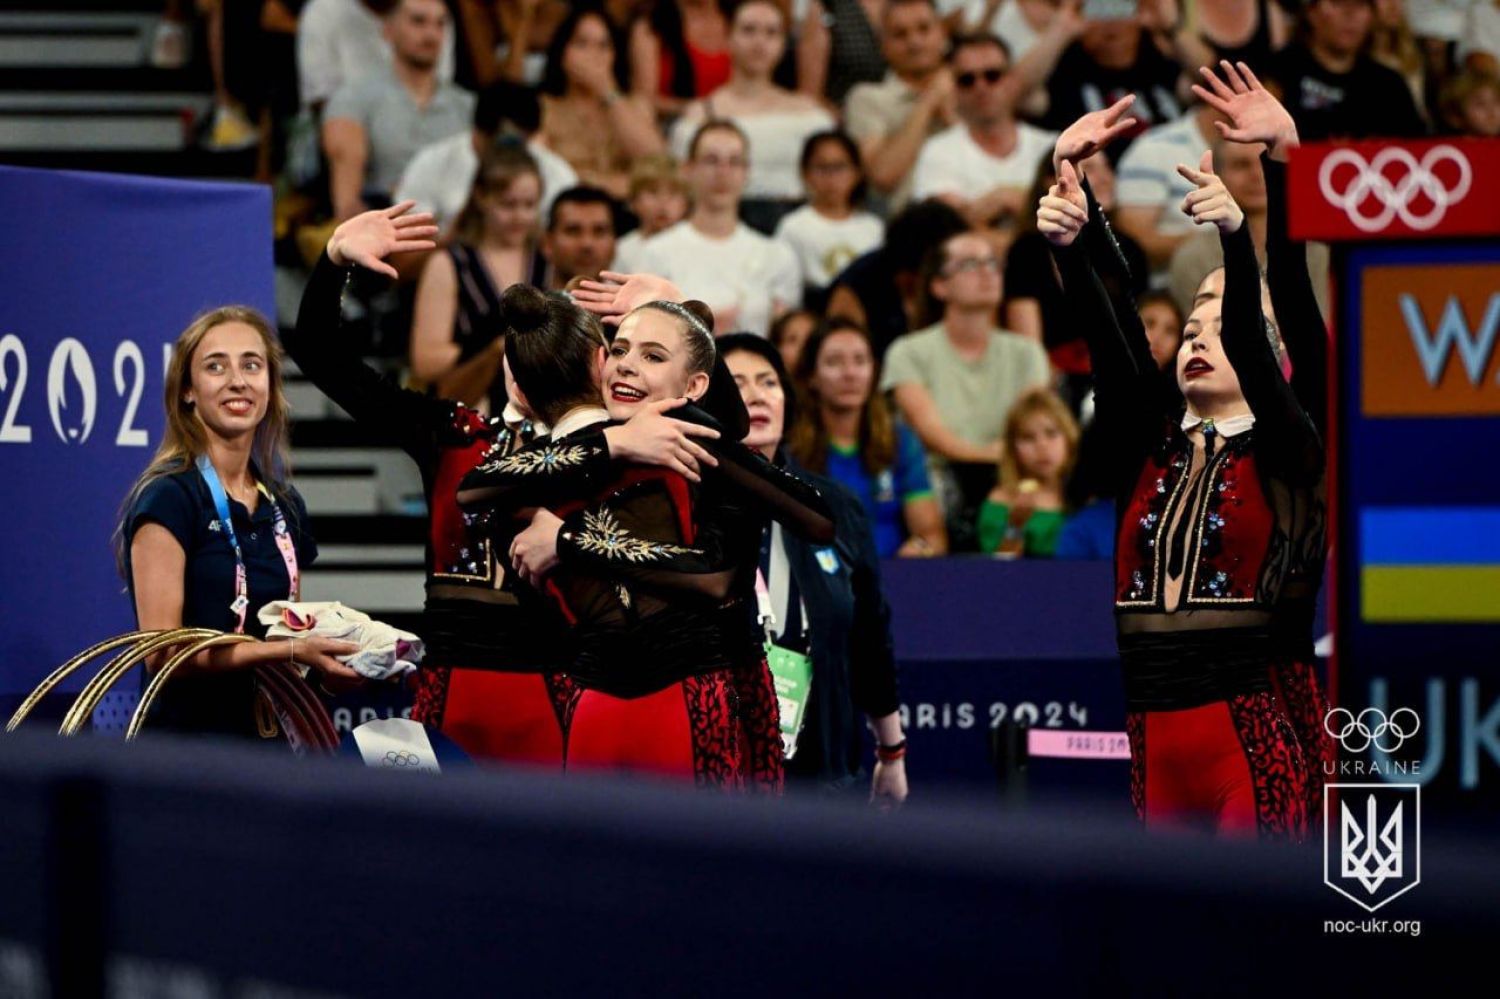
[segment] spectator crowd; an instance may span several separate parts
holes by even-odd
[[[181,58],[191,8],[203,19],[217,104],[206,142],[223,149],[258,143],[260,173],[277,184],[278,262],[306,269],[332,226],[368,208],[409,200],[435,214],[444,232],[438,251],[400,261],[398,293],[371,293],[372,322],[398,334],[372,337],[372,348],[403,357],[410,380],[498,415],[503,405],[501,294],[517,281],[556,291],[609,273],[659,273],[714,309],[716,331],[766,335],[783,355],[799,396],[799,423],[786,434],[791,459],[845,483],[863,501],[883,557],[974,551],[1026,557],[1108,557],[1113,526],[1094,468],[1088,359],[1031,213],[1054,179],[1051,152],[1058,129],[1131,94],[1134,127],[1084,165],[1096,197],[1113,222],[1158,364],[1172,365],[1195,288],[1220,262],[1218,241],[1177,209],[1192,186],[1175,168],[1209,151],[1263,252],[1267,202],[1255,150],[1219,139],[1218,112],[1192,94],[1198,66],[1244,61],[1289,107],[1304,141],[1431,135],[1500,136],[1500,0],[603,0],[263,0],[257,19],[223,0],[170,4],[152,56],[164,65]],[[1315,247],[1310,264],[1326,291],[1327,249]]]

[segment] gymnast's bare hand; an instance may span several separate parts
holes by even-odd
[[[439,232],[431,213],[406,214],[416,205],[415,201],[405,201],[390,208],[363,212],[337,226],[326,247],[330,260],[337,266],[356,264],[395,279],[399,273],[385,260],[393,254],[431,250],[436,247],[435,238]]]
[[[563,521],[546,509],[539,509],[533,515],[530,526],[515,537],[509,551],[509,556],[513,569],[529,584],[539,589],[544,578],[558,563],[557,542]]]
[[[1088,220],[1086,199],[1073,164],[1065,159],[1060,165],[1058,183],[1051,187],[1048,194],[1040,200],[1037,212],[1037,229],[1055,246],[1064,247],[1072,244]]]
[[[1243,212],[1228,191],[1222,179],[1213,172],[1212,149],[1203,154],[1197,170],[1181,163],[1177,167],[1178,173],[1198,186],[1184,198],[1181,210],[1191,218],[1195,224],[1215,224],[1222,234],[1236,232],[1243,223]]]
[[[616,326],[623,317],[641,305],[653,301],[683,302],[683,292],[671,281],[658,275],[644,273],[630,274],[604,270],[598,280],[584,279],[572,293],[573,301],[587,311],[599,316],[603,322]]]
[[[1277,98],[1268,91],[1244,62],[1238,63],[1238,69],[1225,60],[1220,63],[1223,81],[1208,66],[1199,69],[1208,85],[1194,84],[1192,90],[1205,102],[1229,118],[1229,122],[1216,121],[1215,126],[1223,137],[1232,142],[1252,144],[1263,143],[1269,147],[1271,158],[1285,162],[1290,150],[1300,143],[1294,119]]]
[[[1134,95],[1127,95],[1107,108],[1083,115],[1061,133],[1055,145],[1053,158],[1054,166],[1060,170],[1062,162],[1070,162],[1076,165],[1107,146],[1118,137],[1137,127],[1138,123],[1134,118],[1121,118],[1134,102]]]
[[[717,459],[692,438],[717,439],[720,434],[711,428],[665,416],[666,411],[680,407],[690,401],[685,398],[671,398],[649,403],[643,407],[624,424],[608,428],[604,432],[612,459],[669,468],[693,482],[700,482],[699,465],[717,466]]]

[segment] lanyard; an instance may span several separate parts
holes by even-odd
[[[198,457],[197,467],[212,496],[220,524],[227,536],[235,557],[235,598],[229,607],[237,616],[236,633],[243,633],[249,604],[247,571],[242,552],[232,522],[227,494],[207,455]],[[263,483],[257,483],[257,488],[270,504],[273,512],[275,541],[287,570],[289,582],[289,600],[296,601],[300,599],[300,577],[295,549],[282,510]]]

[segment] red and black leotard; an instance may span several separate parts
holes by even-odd
[[[1090,221],[1074,246],[1054,250],[1073,314],[1088,339],[1096,381],[1096,418],[1111,441],[1112,472],[1118,483],[1115,601],[1132,751],[1132,791],[1138,811],[1147,822],[1184,820],[1209,823],[1218,829],[1302,839],[1307,828],[1307,766],[1290,718],[1275,689],[1278,668],[1286,661],[1285,604],[1311,553],[1323,549],[1324,459],[1319,432],[1284,378],[1261,312],[1258,268],[1247,228],[1222,237],[1226,271],[1221,340],[1254,417],[1253,426],[1234,433],[1207,432],[1202,448],[1183,430],[1181,409],[1165,410],[1157,371],[1135,309],[1112,302],[1094,268],[1119,266],[1109,225],[1090,195]]]
[[[1329,705],[1319,683],[1315,666],[1314,637],[1316,602],[1326,566],[1326,509],[1322,493],[1316,494],[1303,546],[1294,550],[1272,627],[1282,648],[1273,677],[1302,747],[1308,771],[1307,796],[1310,828],[1321,822],[1325,763],[1335,760],[1334,743],[1323,724]],[[1292,363],[1291,385],[1301,408],[1321,435],[1326,430],[1328,377],[1328,333],[1308,271],[1306,244],[1289,238],[1286,165],[1263,154],[1261,159],[1268,197],[1266,280],[1281,339]]]
[[[560,590],[575,589],[567,605],[589,609],[579,620],[577,680],[584,688],[629,699],[671,683],[670,672],[727,673],[729,704],[737,729],[738,782],[758,791],[780,789],[782,772],[779,720],[755,610],[754,581],[761,531],[772,515],[801,533],[826,541],[832,536],[832,521],[821,495],[736,442],[713,443],[721,465],[709,470],[700,489],[665,471],[611,462],[602,428],[595,426],[560,441],[535,443],[503,461],[488,463],[467,479],[461,501],[493,510],[495,516],[537,505],[570,512],[558,544],[561,568],[583,570],[597,577],[590,582],[564,574],[550,582]],[[631,725],[664,732],[672,727],[649,705],[625,706],[595,697],[586,699],[573,723],[569,765],[587,766],[598,731],[623,735]],[[625,639],[613,631],[613,601],[635,605],[639,632]],[[682,692],[710,707],[719,693],[714,679],[695,692],[690,685]],[[690,406],[671,415],[712,424],[705,414]],[[579,724],[604,710],[616,715],[607,725]],[[648,666],[631,664],[637,657],[636,641],[654,662]],[[635,506],[635,526],[625,525],[623,501]],[[693,737],[701,741],[715,730],[706,724]],[[664,547],[646,558],[640,543]],[[671,610],[645,605],[642,599],[663,601]],[[700,781],[718,781],[699,769]],[[653,754],[664,745],[652,737]],[[705,713],[690,707],[690,719]]]
[[[421,470],[430,519],[426,548],[426,596],[421,633],[427,646],[427,662],[416,672],[413,718],[439,728],[473,756],[561,767],[564,749],[562,715],[569,691],[557,672],[569,659],[569,632],[550,605],[512,579],[504,567],[505,524],[497,536],[482,514],[460,510],[455,497],[463,476],[481,461],[509,453],[531,439],[529,426],[512,430],[461,405],[402,388],[360,361],[357,347],[342,330],[340,302],[349,270],[337,267],[324,255],[317,263],[302,300],[296,329],[284,337],[284,347],[308,378],[366,428],[409,454]]]

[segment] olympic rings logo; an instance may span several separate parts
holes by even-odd
[[[1385,148],[1368,161],[1350,149],[1339,149],[1327,156],[1320,165],[1318,181],[1323,195],[1331,204],[1343,210],[1353,224],[1364,232],[1375,232],[1383,229],[1397,217],[1413,230],[1426,230],[1437,226],[1450,207],[1463,200],[1472,186],[1472,168],[1464,154],[1451,145],[1443,144],[1430,149],[1419,162],[1413,153],[1401,147]],[[1344,166],[1353,166],[1356,172],[1341,192],[1334,187],[1334,172]],[[1451,188],[1434,171],[1443,162],[1453,163],[1457,171],[1456,181]],[[1399,182],[1394,183],[1385,175],[1386,168],[1395,163],[1405,170]],[[1419,194],[1425,195],[1431,206],[1421,213],[1411,209]],[[1380,205],[1380,210],[1371,216],[1360,208],[1372,196]]]
[[[1372,746],[1386,754],[1397,752],[1407,739],[1415,735],[1420,729],[1420,718],[1413,709],[1406,707],[1395,710],[1388,718],[1382,710],[1371,707],[1363,710],[1357,715],[1344,708],[1334,708],[1325,714],[1324,727],[1329,736],[1338,740],[1348,752],[1359,753]],[[1411,720],[1409,730],[1397,721],[1403,713],[1409,715]],[[1337,715],[1342,715],[1346,721],[1339,725],[1337,731],[1331,726]],[[1372,727],[1366,723],[1367,716],[1379,717],[1379,722]],[[1389,733],[1394,733],[1394,745],[1387,745],[1390,739],[1383,740]]]
[[[412,768],[421,766],[421,760],[416,754],[403,750],[393,750],[385,753],[383,765],[389,768]]]

